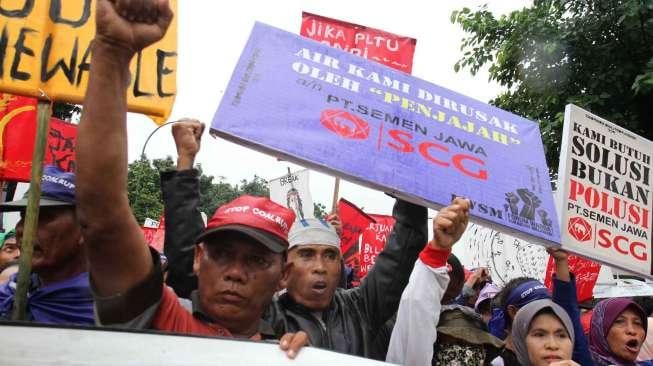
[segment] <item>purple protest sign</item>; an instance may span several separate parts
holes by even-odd
[[[243,52],[212,123],[212,132],[231,141],[393,194],[416,203],[436,208],[446,205],[456,196],[464,196],[472,201],[471,215],[478,221],[538,244],[559,244],[560,236],[538,124],[510,113],[387,67],[258,22]]]

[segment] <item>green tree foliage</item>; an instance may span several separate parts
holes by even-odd
[[[142,224],[147,217],[157,220],[163,212],[163,204],[161,196],[160,185],[159,171],[174,168],[174,163],[171,157],[164,159],[155,159],[152,161],[143,157],[129,164],[128,169],[128,196],[132,210],[138,222]]]
[[[561,134],[565,104],[573,103],[641,135],[653,140],[653,129],[649,127],[653,102],[653,0],[589,0],[585,1],[535,0],[533,5],[496,18],[485,6],[475,11],[466,8],[452,13],[451,20],[468,33],[461,45],[463,56],[454,66],[455,72],[465,67],[473,74],[488,64],[490,78],[506,89],[489,103],[539,122],[552,180],[557,176]]]
[[[163,205],[160,188],[160,171],[175,169],[175,164],[171,156],[164,159],[158,159],[150,160],[146,158],[142,158],[129,164],[128,173],[128,196],[132,210],[138,222],[142,224],[147,217],[155,219],[159,218],[163,212]],[[216,177],[204,174],[201,165],[198,164],[199,176],[200,200],[199,209],[210,217],[220,205],[230,201],[241,195],[246,194],[256,196],[269,197],[269,190],[267,181],[256,175],[250,180],[241,180],[240,184],[229,184],[223,176]],[[326,215],[325,206],[317,202],[314,206],[315,213],[321,217]]]
[[[314,205],[314,215],[316,218],[325,219],[328,214],[326,206],[323,204],[318,202],[314,202],[313,207]]]

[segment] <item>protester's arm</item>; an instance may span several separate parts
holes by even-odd
[[[409,277],[419,253],[424,247],[426,230],[425,209],[421,207],[398,201],[393,212],[396,222],[392,232],[384,249],[377,258],[374,266],[357,290],[361,298],[362,307],[372,328],[381,327],[397,310],[402,293],[408,282]],[[434,237],[432,242],[436,242],[438,246],[450,248],[463,232],[467,222],[467,211],[458,218],[458,212],[468,205],[467,200],[457,199],[452,205],[445,208],[438,215],[437,219],[452,225],[445,231],[434,225]],[[456,232],[449,232],[455,228]]]
[[[441,305],[440,303],[449,282],[449,277],[447,273],[446,262],[450,250],[435,249],[428,244],[416,262],[408,284],[403,292],[397,314],[397,319],[391,337],[386,358],[386,362],[404,365],[430,365],[433,355],[433,346],[437,337],[437,325],[439,321]]]
[[[77,150],[77,200],[78,214],[87,248],[91,275],[96,295],[104,297],[123,293],[145,280],[152,271],[152,258],[142,232],[131,211],[127,196],[127,142],[126,119],[126,89],[129,83],[129,63],[136,52],[162,38],[173,16],[167,0],[149,1],[121,1],[97,0],[96,35],[93,44],[93,55],[82,119],[78,129]]]
[[[548,251],[554,259],[556,271],[553,277],[553,301],[565,309],[572,321],[574,328],[575,338],[573,354],[573,360],[584,366],[590,366],[594,364],[592,360],[587,339],[585,336],[580,319],[580,312],[578,304],[575,277],[569,272],[568,255],[565,251],[558,249],[549,249]]]
[[[363,280],[359,287],[348,290],[360,311],[366,316],[368,324],[375,330],[384,325],[387,320],[397,311],[402,292],[407,284],[416,259],[427,241],[427,208],[397,199],[393,209],[393,215],[395,222],[384,249],[377,257],[374,266]]]
[[[199,186],[198,171],[193,169],[194,161],[200,147],[201,136],[205,126],[197,121],[187,120],[173,125],[172,131],[178,154],[176,171],[161,172],[161,186],[164,205],[165,231],[165,240],[164,251],[169,263],[167,283],[181,298],[189,298],[191,292],[197,288],[197,278],[193,271],[193,264],[195,241],[204,228],[202,217],[198,208],[200,195]]]
[[[458,295],[453,303],[464,306],[473,307],[473,301],[470,305],[470,299],[472,300],[478,296],[478,292],[475,288],[477,283],[481,283],[487,280],[489,276],[488,273],[487,268],[479,267],[471,274],[464,284],[460,295]]]
[[[402,295],[397,316],[397,320],[392,335],[386,361],[411,366],[430,365],[433,355],[433,346],[437,337],[437,325],[439,320],[442,298],[447,288],[449,280],[446,264],[453,245],[460,237],[466,228],[468,220],[469,201],[457,198],[452,204],[440,210],[433,223],[434,233],[433,238],[420,254],[420,258],[415,265],[408,285]]]
[[[300,331],[296,333],[287,333],[282,336],[279,342],[280,349],[285,352],[288,358],[293,359],[297,356],[300,351],[302,347],[309,345],[309,339],[307,333],[303,331]]]

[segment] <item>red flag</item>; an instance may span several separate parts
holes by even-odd
[[[365,213],[352,203],[342,198],[338,202],[338,212],[342,223],[341,246],[341,250],[345,264],[353,269],[356,274],[359,266],[359,255],[358,240],[364,229],[374,222],[374,219]]]
[[[151,240],[148,244],[152,247],[156,249],[161,254],[164,250],[165,228],[165,221],[163,215],[162,215],[159,222],[159,225]]]
[[[144,226],[142,228],[145,238],[146,242],[148,245],[152,242],[154,241],[154,237],[157,231],[157,228],[156,228]]]
[[[395,220],[392,216],[371,214],[370,216],[375,220],[375,223],[370,223],[362,234],[361,241],[359,278],[362,280],[367,274],[374,264],[377,256],[379,255],[384,248],[388,237],[394,225]]]
[[[149,245],[153,242],[154,242],[154,238],[158,228],[160,226],[160,222],[149,218],[146,218],[142,228],[145,238],[146,243]]]
[[[417,39],[399,36],[385,31],[309,13],[303,11],[300,34],[328,45],[366,58],[407,73],[411,73],[414,52]]]
[[[575,275],[576,281],[577,294],[578,302],[583,302],[593,298],[593,290],[598,278],[599,273],[601,266],[600,264],[578,256],[570,255],[568,259],[570,271]],[[555,268],[554,259],[550,256],[547,266],[545,280],[545,284],[549,289],[553,289],[552,280],[552,276],[555,272]]]
[[[0,172],[0,178],[4,180],[29,182],[31,174],[31,163],[34,147],[37,126],[36,122],[37,114],[36,110],[37,100],[33,98],[22,97],[4,93],[0,93],[0,137],[2,156],[2,160]],[[44,165],[56,165],[64,171],[75,171],[75,144],[77,131],[76,125],[51,117],[47,146],[44,159]]]
[[[45,158],[45,165],[56,165],[61,169],[68,172],[74,172],[76,168],[75,151],[77,132],[77,125],[64,121],[55,118],[51,118],[50,123],[47,148]]]

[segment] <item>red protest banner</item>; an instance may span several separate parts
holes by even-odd
[[[160,253],[162,253],[164,249],[165,229],[165,221],[163,215],[160,218],[158,227],[152,236],[151,240],[147,244],[154,248]]]
[[[574,255],[569,255],[568,259],[570,270],[575,276],[576,280],[577,296],[579,302],[584,302],[593,298],[593,290],[598,278],[599,273],[601,266],[599,263]],[[552,277],[555,272],[555,266],[553,258],[549,256],[549,259],[546,271],[545,284],[549,289],[553,289]]]
[[[359,253],[358,240],[363,231],[372,223],[374,223],[374,219],[365,213],[353,203],[341,198],[338,203],[338,213],[342,223],[341,246],[341,251],[345,264],[354,270],[356,274],[359,266]]]
[[[165,235],[165,222],[162,214],[158,222],[147,218],[142,228],[145,238],[146,244],[154,248],[160,253],[162,253],[164,249]]]
[[[384,248],[388,236],[392,230],[395,222],[394,218],[391,216],[371,214],[370,216],[375,220],[375,223],[370,223],[367,228],[363,231],[361,239],[359,278],[362,280],[373,266],[377,257]]]
[[[144,226],[142,228],[145,238],[146,242],[148,245],[155,240],[154,239],[154,238],[157,231],[157,228],[156,228]]]
[[[13,95],[4,93],[0,93],[0,140],[2,156],[2,161],[0,165],[0,173],[3,180],[29,181],[29,174],[31,167],[31,163],[34,140],[34,136],[36,129],[36,111],[37,99]],[[16,154],[16,149],[20,150],[23,145],[27,150],[27,145],[31,145],[27,154]],[[27,171],[26,176],[21,173]]]
[[[150,246],[150,243],[154,242],[155,235],[157,232],[158,227],[160,226],[160,222],[149,218],[146,218],[142,228],[145,238],[146,243]]]
[[[377,29],[338,20],[309,13],[303,11],[300,34],[304,36],[339,49],[373,60],[385,65],[407,73],[411,73],[414,52],[417,39],[400,36]]]
[[[0,96],[0,136],[2,156],[2,161],[0,165],[0,179],[11,181],[30,182],[31,164],[36,132],[36,99],[3,93]],[[47,146],[44,159],[44,165],[56,165],[64,171],[75,171],[75,144],[77,132],[76,125],[51,117]]]
[[[55,165],[65,171],[74,172],[76,167],[75,152],[77,133],[77,125],[54,118],[50,119],[50,129],[48,137],[48,143],[45,158],[45,164]]]

